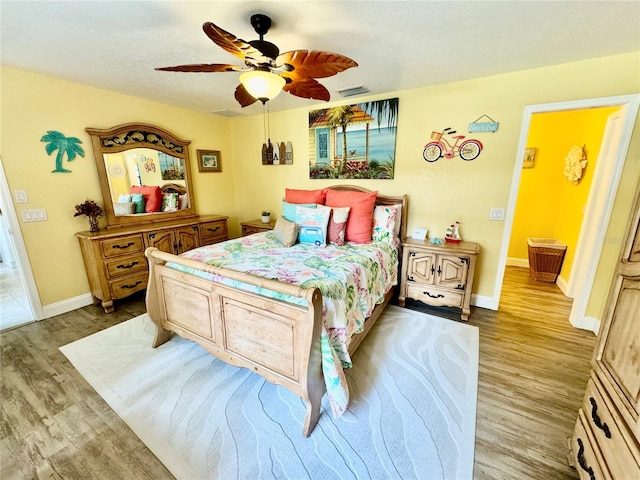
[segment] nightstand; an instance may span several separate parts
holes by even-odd
[[[276,221],[274,220],[268,223],[264,223],[259,219],[243,222],[241,223],[242,235],[243,236],[251,235],[252,234],[271,230],[274,228]]]
[[[439,306],[456,307],[462,310],[461,319],[467,322],[470,312],[471,293],[477,256],[480,249],[478,244],[470,242],[432,244],[427,240],[419,240],[408,238],[403,241],[403,258],[400,291],[398,301],[400,305],[404,306],[406,297],[416,300],[432,306]]]

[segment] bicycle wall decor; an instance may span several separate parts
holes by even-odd
[[[449,159],[458,156],[466,161],[471,161],[478,157],[484,147],[478,139],[468,139],[463,135],[456,135],[457,131],[448,127],[439,132],[433,131],[431,134],[432,141],[426,144],[423,151],[423,158],[428,162],[434,162],[444,157]]]

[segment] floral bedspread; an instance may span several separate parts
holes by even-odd
[[[376,304],[381,303],[386,293],[397,281],[398,252],[396,246],[389,242],[374,242],[362,245],[348,243],[341,247],[334,245],[323,247],[307,244],[297,244],[292,247],[283,247],[269,231],[191,250],[181,255],[206,263],[306,287],[318,287],[323,295],[322,367],[327,391],[334,417],[340,416],[347,408],[349,397],[348,388],[343,370],[352,366],[348,350],[351,336],[362,331],[365,319],[370,315]],[[222,283],[293,303],[306,304],[305,300],[277,293],[201,271],[194,271],[171,263],[169,266]]]

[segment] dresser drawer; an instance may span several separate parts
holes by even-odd
[[[410,283],[407,286],[407,297],[424,302],[429,305],[436,306],[462,307],[463,304],[464,294],[439,289],[429,285],[414,284]]]
[[[202,245],[206,245],[223,241],[228,240],[227,225],[226,219],[202,223],[199,225],[200,233],[200,237]]]
[[[607,460],[607,466],[613,478],[640,478],[640,453],[628,432],[626,432],[626,440],[620,428],[626,428],[623,422],[612,405],[603,398],[594,380],[590,377],[582,407],[586,419],[586,423],[590,429],[602,454]]]
[[[582,410],[580,410],[574,431],[571,441],[572,459],[574,462],[574,466],[579,474],[581,480],[610,480],[611,477],[606,470],[606,467],[601,468],[602,456],[592,442],[583,423]]]
[[[148,272],[138,274],[111,281],[110,285],[112,296],[115,299],[124,298],[138,291],[143,290],[147,287],[148,276]]]
[[[105,263],[107,274],[110,278],[141,272],[147,272],[147,261],[144,254],[122,257],[115,260],[107,261]]]
[[[144,245],[142,235],[138,234],[112,239],[108,239],[101,241],[101,246],[103,257],[107,258],[130,253],[144,252]]]

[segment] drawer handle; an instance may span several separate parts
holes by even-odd
[[[580,466],[584,471],[588,473],[591,480],[596,480],[596,478],[593,469],[587,465],[584,456],[584,446],[582,440],[578,437],[577,442],[579,446],[579,450],[577,455],[577,459]]]
[[[442,271],[440,266],[439,265],[437,272],[440,277]]]
[[[611,433],[609,428],[607,424],[602,422],[600,418],[597,414],[597,409],[598,407],[596,401],[593,397],[590,397],[590,402],[592,406],[591,417],[595,426],[602,430],[607,438],[611,439]]]
[[[129,242],[128,244],[124,245],[113,245],[112,248],[117,249],[123,249],[128,248],[136,244],[134,243],[136,242]]]
[[[434,275],[435,271],[435,268],[432,264],[431,270],[431,274]]]
[[[220,229],[220,227],[218,226],[214,228],[207,227],[209,228],[206,229],[210,232],[214,232]]]
[[[137,281],[135,284],[131,285],[122,285],[122,287],[120,288],[127,289],[131,289],[136,287],[142,283],[141,281]]]
[[[140,263],[138,261],[134,261],[128,265],[124,265],[122,264],[117,266],[116,268],[121,269],[129,269]]]
[[[440,294],[434,295],[430,294],[428,291],[424,291],[423,294],[427,295],[428,297],[436,299],[439,298],[444,298],[444,295]]]

